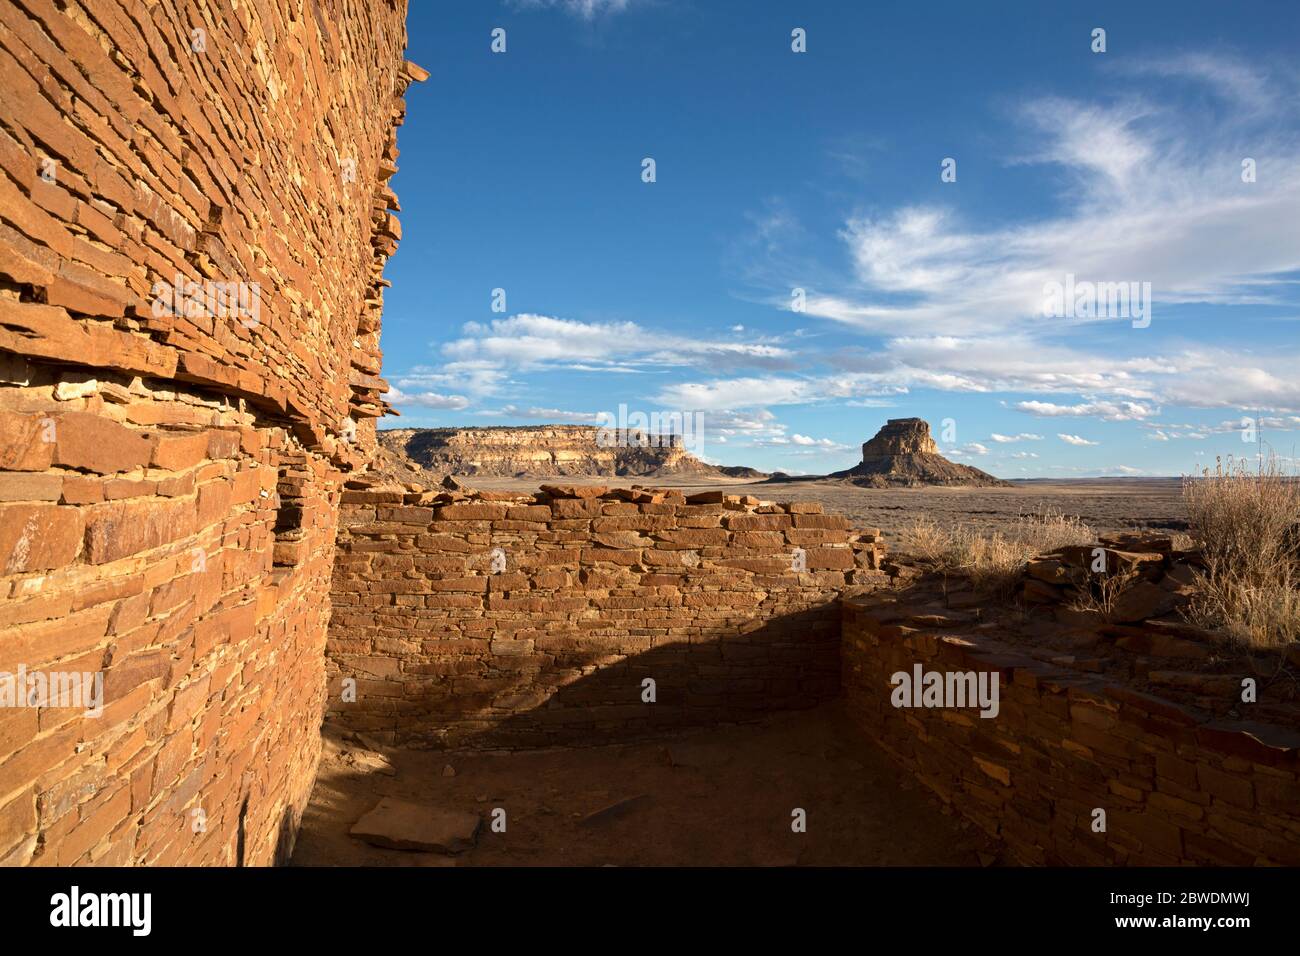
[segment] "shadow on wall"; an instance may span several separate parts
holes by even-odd
[[[825,605],[700,635],[696,640],[663,644],[629,656],[602,655],[600,636],[573,636],[536,666],[537,656],[521,659],[521,666],[506,678],[444,677],[422,685],[421,693],[394,701],[391,716],[369,710],[351,715],[338,699],[338,678],[332,682],[329,723],[344,729],[364,732],[385,743],[417,747],[526,747],[597,744],[651,737],[684,728],[756,719],[776,711],[808,708],[838,696],[840,689],[840,613],[838,600]],[[358,680],[358,694],[365,695],[367,682]],[[415,683],[401,684],[409,692]]]

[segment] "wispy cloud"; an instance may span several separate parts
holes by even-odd
[[[444,394],[427,391],[412,393],[407,393],[395,387],[390,387],[385,399],[394,405],[432,409],[459,410],[467,408],[470,403],[468,398],[462,395]]]
[[[511,5],[521,9],[558,9],[586,20],[592,20],[602,15],[618,13],[625,10],[630,6],[631,0],[512,0]]]
[[[552,423],[596,423],[600,420],[599,413],[584,412],[534,406],[524,407],[510,404],[494,409],[483,409],[473,413],[477,415],[489,417],[505,417],[537,420]]]
[[[1140,420],[1159,413],[1159,410],[1136,402],[1086,402],[1068,406],[1033,400],[1016,402],[1015,409],[1041,417],[1096,417],[1106,421],[1121,421]]]
[[[1300,182],[1286,173],[1300,162],[1292,115],[1282,131],[1269,122],[1244,140],[1236,118],[1207,123],[1204,114],[1185,114],[1135,95],[1112,102],[1085,102],[1057,97],[1036,98],[1021,107],[1030,145],[1013,162],[1057,166],[1070,178],[1068,205],[1054,216],[985,231],[967,225],[952,206],[908,205],[889,213],[849,217],[841,233],[856,266],[855,280],[841,291],[809,296],[806,311],[870,331],[892,335],[915,329],[958,334],[1004,328],[1023,330],[1027,321],[1056,324],[1038,331],[1069,332],[1066,323],[1042,319],[1043,286],[1068,274],[1095,281],[1150,281],[1160,302],[1234,302],[1244,297],[1267,301],[1273,292],[1261,284],[1300,267],[1300,232],[1289,226],[1300,217]],[[1289,88],[1265,89],[1250,71],[1232,63],[1195,58],[1169,62],[1166,75],[1175,75],[1176,63],[1188,63],[1185,74],[1208,75],[1233,85],[1239,96],[1266,97],[1276,105],[1295,92]],[[1258,181],[1247,184],[1240,179],[1244,145],[1258,164]],[[1075,320],[1075,332],[1088,323]]]
[[[1055,170],[1064,184],[1055,212],[990,228],[969,222],[958,205],[928,201],[846,216],[839,234],[853,265],[853,273],[809,292],[804,311],[883,339],[871,358],[882,367],[862,371],[882,382],[955,391],[1070,393],[1088,397],[1086,413],[1114,420],[1143,416],[1110,410],[1121,402],[1300,410],[1300,384],[1287,370],[1300,362],[1300,349],[1260,354],[1241,347],[1212,350],[1173,340],[1161,318],[1172,306],[1198,303],[1224,306],[1296,303],[1300,252],[1300,180],[1288,172],[1300,166],[1300,89],[1294,72],[1269,71],[1232,57],[1190,51],[1110,71],[1120,90],[1091,100],[1044,95],[1024,102],[1017,111],[1023,141],[1009,164]],[[1156,332],[1128,329],[1128,319],[1043,317],[1044,286],[1070,275],[1093,282],[1151,282]],[[1192,108],[1172,93],[1190,94],[1197,87],[1211,90],[1222,109]],[[1106,322],[1112,340],[1122,329],[1129,337],[1103,349],[1093,344]],[[1242,160],[1248,156],[1256,162],[1256,182],[1242,182]],[[777,283],[770,304],[788,310],[787,292]]]
[[[523,313],[485,323],[469,322],[462,327],[462,336],[443,345],[443,354],[457,363],[476,362],[491,368],[539,369],[547,366],[574,369],[608,368],[617,372],[644,367],[683,367],[687,366],[781,368],[797,366],[796,353],[774,341],[760,337],[746,341],[733,338],[678,335],[647,329],[632,321],[587,322],[535,314]]]

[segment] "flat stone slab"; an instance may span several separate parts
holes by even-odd
[[[389,776],[396,776],[396,770],[385,755],[371,750],[352,750],[347,752],[345,759],[351,765],[363,773],[377,773]]]
[[[471,812],[447,810],[385,797],[371,810],[360,818],[350,831],[351,835],[373,845],[392,849],[439,852],[453,854],[462,852],[474,846],[481,823],[480,815]]]

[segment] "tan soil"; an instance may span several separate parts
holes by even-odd
[[[707,865],[744,866],[823,865],[986,865],[995,862],[997,849],[969,824],[943,814],[937,800],[891,764],[885,755],[860,737],[835,704],[812,710],[775,715],[755,724],[725,726],[659,741],[588,748],[504,753],[386,750],[396,772],[393,776],[361,770],[345,754],[360,745],[326,735],[325,754],[292,860],[294,865],[465,866],[520,865]],[[484,822],[475,847],[457,856],[376,848],[348,835],[349,827],[386,795],[429,803],[430,807],[481,812]],[[639,794],[647,797],[613,818],[583,825],[586,815]],[[507,833],[493,833],[488,825],[495,807],[507,810]],[[806,810],[807,833],[791,832],[792,809]]]

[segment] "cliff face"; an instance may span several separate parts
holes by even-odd
[[[939,455],[938,447],[930,435],[928,423],[918,418],[890,419],[873,438],[863,444],[862,449],[863,461],[907,455]]]
[[[643,445],[641,433],[633,433],[630,440],[618,445],[607,445],[597,440],[596,426],[545,425],[528,427],[504,427],[383,430],[378,433],[379,444],[391,454],[404,457],[433,472],[464,476],[665,476],[672,475],[725,476],[735,471],[705,464],[683,447],[679,436],[649,437]]]
[[[918,418],[890,419],[873,438],[863,444],[863,461],[856,467],[827,476],[867,487],[945,485],[994,486],[1007,484],[978,468],[952,462],[939,454],[927,422]]]

